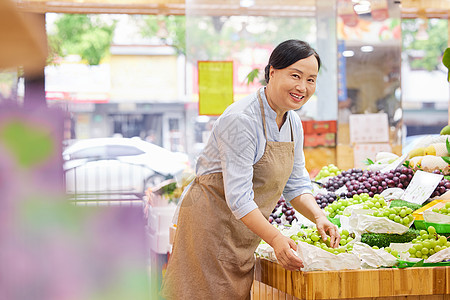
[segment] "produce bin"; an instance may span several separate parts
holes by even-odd
[[[391,268],[363,270],[317,271],[313,272],[287,271],[278,264],[262,258],[257,258],[255,269],[255,278],[252,290],[252,299],[256,300],[261,299],[344,299],[358,298],[362,300],[375,299],[385,300],[390,299],[417,299],[450,300],[450,266],[407,268]]]

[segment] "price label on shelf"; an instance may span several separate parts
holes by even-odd
[[[412,179],[410,183],[403,194],[400,198],[411,203],[422,204],[428,199],[436,188],[443,177],[443,175],[435,174],[422,171],[418,170],[415,174]]]

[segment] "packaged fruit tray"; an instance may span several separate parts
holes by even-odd
[[[450,233],[450,224],[449,224],[431,223],[423,221],[425,227],[433,226],[436,230],[437,233],[444,234]]]
[[[424,260],[421,260],[417,262],[406,261],[398,259],[398,263],[395,267],[399,268],[414,267],[431,267],[446,266],[450,266],[450,261],[435,263],[424,263]]]

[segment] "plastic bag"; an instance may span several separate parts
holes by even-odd
[[[426,263],[434,263],[441,262],[445,260],[450,260],[450,248],[446,248],[446,249],[440,251],[432,255],[427,259],[423,262]]]
[[[423,212],[423,217],[425,222],[430,223],[449,224],[450,224],[450,216],[439,213],[434,212],[430,210],[427,210]]]
[[[368,269],[384,267],[390,267],[394,266],[397,262],[397,260],[394,256],[382,249],[372,249],[369,245],[355,241],[352,252],[356,255],[361,259],[361,267],[364,269]]]
[[[406,232],[414,221],[410,222],[409,226],[402,225],[387,218],[383,217],[376,217],[368,215],[358,214],[353,214],[350,218],[349,223],[353,230],[360,234],[367,232],[377,233],[402,234]]]
[[[320,271],[333,270],[356,269],[361,269],[361,262],[357,255],[351,253],[347,253],[333,254],[326,251],[318,247],[309,244],[304,242],[298,242],[297,253],[300,258],[301,258],[304,264],[304,268],[300,269],[303,271]]]

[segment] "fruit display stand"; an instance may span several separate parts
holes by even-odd
[[[311,272],[293,271],[288,271],[278,264],[263,258],[257,258],[255,268],[255,278],[251,294],[253,300],[264,299],[284,299],[288,300],[295,299],[351,299],[356,298],[365,300],[372,299],[403,299],[408,300],[417,299],[450,300],[450,266],[406,268],[389,268],[362,270],[318,271]]]

